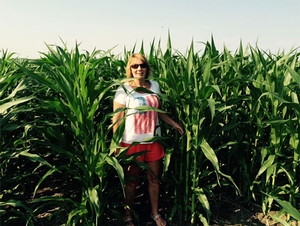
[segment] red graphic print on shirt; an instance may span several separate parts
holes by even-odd
[[[154,134],[156,126],[157,120],[157,112],[155,111],[146,111],[148,112],[144,112],[136,113],[134,116],[134,122],[135,134]],[[157,96],[155,95],[148,95],[144,97],[137,97],[136,100],[138,100],[138,106],[149,106],[154,108],[158,108],[159,106],[159,101]]]

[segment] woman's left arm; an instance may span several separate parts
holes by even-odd
[[[158,114],[159,118],[165,122],[170,125],[175,129],[181,134],[185,133],[184,132],[184,131],[180,124],[176,122],[170,117],[166,114],[168,113],[163,113],[159,112]]]
[[[158,112],[158,117],[165,122],[170,125],[175,129],[181,134],[184,134],[184,131],[180,124],[176,122],[166,113],[164,113]],[[154,86],[156,83],[156,86],[155,86],[157,90],[156,89],[156,93],[160,94],[160,88],[158,83],[156,82],[154,82]]]

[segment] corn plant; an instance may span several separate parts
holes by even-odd
[[[138,51],[146,55],[151,65],[153,78],[161,84],[162,110],[167,112],[186,129],[185,135],[180,135],[167,125],[161,124],[163,137],[154,139],[162,142],[166,150],[162,190],[162,195],[169,221],[184,225],[208,224],[222,212],[223,208],[235,202],[248,207],[254,202],[259,205],[265,214],[275,208],[283,209],[273,219],[285,225],[300,218],[296,211],[299,206],[299,101],[300,71],[299,54],[295,51],[275,55],[250,46],[243,48],[242,42],[236,52],[230,52],[225,46],[222,52],[217,50],[213,41],[205,43],[203,52],[195,52],[192,43],[185,54],[173,51],[169,35],[166,52],[152,41],[149,53],[145,52],[143,44]],[[112,219],[122,222],[122,190],[124,179],[121,164],[134,160],[125,156],[126,148],[117,157],[112,156],[122,136],[122,125],[113,136],[111,130],[112,105],[115,89],[123,83],[125,63],[129,55],[136,51],[135,47],[130,51],[124,50],[123,60],[105,51],[80,52],[77,43],[75,48],[69,52],[66,47],[48,47],[49,53],[42,53],[40,59],[28,60],[13,59],[7,52],[2,52],[0,93],[1,135],[1,223],[34,225],[38,220],[36,216],[48,208],[56,208],[49,220],[52,224],[59,224],[53,220],[58,219],[67,224],[99,225],[111,223]],[[54,190],[57,183],[61,189],[60,195],[44,195],[39,192],[48,187]],[[287,216],[286,221],[278,218],[283,212]]]
[[[0,199],[0,216],[2,224],[8,224],[12,222],[24,224],[26,223],[32,225],[32,218],[34,218],[34,214],[31,208],[26,205],[26,195],[23,195],[26,187],[26,182],[31,175],[34,168],[39,166],[33,162],[43,162],[47,165],[47,162],[33,154],[29,154],[27,149],[26,149],[28,142],[25,138],[29,127],[26,115],[32,110],[27,105],[34,98],[27,90],[30,83],[20,71],[16,63],[24,64],[25,62],[14,58],[14,54],[6,51],[2,51],[2,57],[0,60],[0,131],[0,157],[1,161],[0,166],[1,172],[0,176],[1,180]],[[29,161],[33,164],[27,164],[27,168],[19,167]],[[19,223],[18,218],[25,219]]]
[[[233,55],[225,47],[222,55],[217,51],[212,40],[211,44],[207,43],[202,57],[194,55],[191,47],[186,58],[181,55],[172,56],[170,46],[164,54],[158,48],[157,58],[152,52],[149,59],[153,59],[157,79],[161,82],[166,93],[165,102],[169,104],[172,115],[177,116],[179,121],[183,123],[187,133],[186,137],[179,137],[171,132],[167,135],[175,137],[180,143],[169,143],[171,155],[167,155],[168,164],[172,163],[169,158],[174,158],[174,168],[170,169],[175,196],[184,199],[180,201],[176,199],[171,218],[179,212],[188,214],[184,216],[180,215],[180,219],[186,220],[191,217],[191,223],[195,223],[195,216],[197,215],[204,225],[210,218],[210,208],[208,199],[214,197],[215,201],[219,199],[211,191],[217,191],[218,177],[215,183],[202,188],[199,181],[212,173],[212,171],[197,171],[202,167],[208,159],[213,164],[218,176],[220,166],[228,175],[232,175],[238,186],[236,199],[246,203],[254,197],[253,188],[262,183],[257,180],[262,173],[266,173],[265,183],[266,187],[259,186],[261,190],[277,194],[281,193],[284,186],[292,184],[292,192],[286,190],[291,198],[294,191],[298,191],[298,187],[293,181],[297,180],[290,171],[294,172],[298,160],[297,153],[288,158],[290,163],[283,168],[280,162],[268,156],[270,148],[285,150],[288,144],[296,146],[295,138],[284,137],[288,134],[281,129],[286,127],[286,119],[278,120],[278,115],[287,115],[287,104],[293,107],[297,96],[293,94],[293,101],[289,103],[272,91],[266,92],[264,88],[275,86],[284,88],[283,75],[287,75],[284,82],[289,85],[290,72],[297,78],[297,73],[287,71],[286,64],[297,65],[297,55],[291,55],[277,56],[278,62],[264,56],[260,51],[248,47],[244,50],[241,43],[239,50]],[[262,211],[268,212],[272,206],[272,199],[262,194]],[[279,190],[275,178],[283,174],[287,174],[282,177],[291,178]],[[269,73],[281,73],[281,77],[264,77],[263,71]],[[206,214],[206,218],[197,211],[199,201]],[[276,110],[274,104],[282,102],[283,112]],[[267,120],[270,110],[277,119]],[[234,194],[234,190],[228,186],[228,189],[221,189],[225,192]],[[271,101],[259,101],[266,96],[271,97]],[[206,140],[206,144],[201,143],[202,135]],[[224,186],[229,184],[225,181],[221,180]],[[260,192],[256,190],[255,194],[261,196]],[[267,111],[261,104],[267,105]],[[219,158],[213,158],[215,152]],[[199,190],[193,194],[195,187]],[[295,197],[289,199],[295,202]],[[256,75],[260,80],[255,80]],[[203,152],[196,151],[200,148]],[[283,152],[278,156],[284,156]],[[277,171],[277,165],[281,166]],[[231,181],[232,177],[226,177]],[[275,67],[271,71],[270,67]],[[290,92],[290,87],[286,89]]]
[[[70,178],[74,182],[73,186],[80,186],[80,189],[76,189],[75,200],[68,197],[43,197],[34,199],[31,204],[38,205],[51,201],[61,203],[69,211],[67,224],[76,224],[80,221],[86,225],[99,225],[105,218],[104,211],[107,207],[109,199],[112,193],[104,193],[107,183],[107,175],[111,166],[115,168],[119,174],[121,181],[123,180],[123,172],[118,160],[109,153],[109,139],[110,130],[108,130],[110,119],[108,114],[111,110],[111,98],[113,90],[112,75],[122,72],[118,70],[123,68],[122,62],[111,62],[109,57],[105,56],[105,52],[100,58],[95,57],[101,53],[97,51],[92,53],[80,54],[78,46],[70,52],[60,47],[54,49],[49,46],[49,53],[43,55],[40,60],[35,61],[33,70],[21,67],[25,74],[44,87],[45,91],[44,99],[36,98],[42,106],[39,111],[49,120],[41,120],[38,130],[43,138],[39,142],[44,141],[43,145],[49,147],[53,158],[59,157],[62,162],[56,164],[54,168],[50,168],[35,186],[33,196],[45,180],[51,175],[57,176],[58,172]],[[112,70],[111,64],[116,64],[115,71]],[[48,116],[44,112],[52,112]]]
[[[257,120],[258,124],[257,142],[258,144],[256,148],[260,150],[261,161],[259,170],[253,182],[253,187],[257,186],[268,194],[278,197],[287,195],[291,203],[295,204],[297,194],[299,189],[299,184],[295,183],[298,179],[295,173],[297,170],[295,166],[299,164],[298,151],[297,144],[299,140],[296,134],[298,134],[298,119],[299,113],[297,88],[295,81],[299,80],[299,76],[294,70],[297,64],[297,55],[291,56],[289,54],[273,57],[269,55],[266,61],[264,60],[261,51],[253,52],[255,59],[260,59],[256,68],[253,84],[261,89],[262,92],[258,100],[255,110],[259,110],[260,114]],[[269,196],[262,196],[263,211],[268,212],[273,205],[273,199]],[[264,173],[264,183],[260,182]]]
[[[179,142],[174,144],[174,150],[169,150],[170,152],[167,158],[174,157],[174,164],[171,175],[175,183],[174,195],[176,204],[172,211],[171,219],[180,212],[185,214],[180,216],[181,222],[190,220],[191,224],[195,224],[198,218],[205,225],[207,225],[211,216],[210,207],[208,199],[212,194],[210,190],[223,183],[220,176],[231,182],[235,187],[235,184],[231,177],[223,173],[220,169],[219,162],[214,150],[210,145],[211,139],[208,126],[214,119],[216,112],[222,112],[225,108],[216,102],[215,96],[221,95],[219,86],[210,82],[211,78],[211,70],[218,54],[214,46],[208,45],[203,57],[201,58],[194,54],[193,46],[189,49],[187,58],[180,56],[172,56],[171,49],[171,44],[169,39],[169,47],[164,55],[159,49],[156,55],[157,61],[153,63],[158,79],[165,91],[165,95],[162,97],[171,110],[175,109],[172,114],[177,120],[183,124],[187,136],[181,137],[171,132],[166,136],[172,136]],[[207,183],[211,178],[214,171],[216,174],[216,179],[211,183]]]

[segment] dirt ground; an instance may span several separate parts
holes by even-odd
[[[210,226],[247,226],[245,225],[261,226],[265,225],[270,226],[277,226],[282,225],[277,223],[272,219],[271,215],[275,215],[279,212],[271,211],[268,215],[264,215],[261,211],[261,207],[254,204],[250,207],[245,207],[231,200],[232,201],[227,200],[226,205],[211,207],[212,215]],[[149,215],[150,211],[150,206],[146,183],[141,181],[141,184],[137,190],[134,209],[139,216],[139,220],[135,225],[144,226],[156,226]],[[45,210],[37,216],[37,226],[64,226],[68,218],[68,214],[65,211],[60,217],[55,219],[51,218],[52,214],[59,209],[59,206],[49,206],[49,208]],[[168,221],[168,226],[190,226],[189,221],[180,225],[178,220],[175,215],[172,221],[168,220],[171,214],[173,202],[162,195],[160,199],[160,211],[163,217]],[[37,192],[37,197],[50,196],[48,195],[59,196],[63,196],[63,189],[59,186],[54,186],[53,182],[51,187],[40,188]],[[105,226],[123,226],[118,223],[116,219],[111,219]],[[290,226],[300,226],[300,222],[291,222]],[[62,181],[57,181],[60,185]]]
[[[271,211],[268,215],[264,215],[263,213],[258,211],[256,212],[252,212],[248,210],[243,208],[238,208],[240,209],[232,209],[231,213],[228,214],[227,217],[225,216],[212,220],[215,222],[210,226],[216,226],[220,225],[225,226],[236,226],[253,225],[257,225],[257,226],[261,225],[274,226],[279,226],[283,224],[277,223],[272,219],[271,215],[275,215],[279,212],[273,211]],[[300,222],[293,222],[289,224],[292,226],[300,226]]]
[[[209,226],[247,226],[245,225],[261,226],[265,225],[270,226],[277,226],[281,225],[272,220],[271,215],[275,215],[279,212],[271,211],[268,215],[264,215],[261,211],[261,206],[254,205],[250,208],[246,208],[236,203],[232,202],[226,208],[222,208],[222,211],[216,211],[219,213],[212,213],[212,218]],[[141,185],[138,191],[139,191],[136,198],[134,208],[137,213],[139,217],[139,222],[136,222],[136,225],[143,226],[155,226],[154,222],[149,218],[150,207],[149,198],[147,194],[147,189],[145,185]],[[52,207],[37,216],[38,221],[36,225],[41,226],[49,226],[47,225],[56,226],[63,226],[67,220],[67,213],[60,218],[56,219],[48,220],[52,213],[56,211],[60,207]],[[165,200],[163,196],[161,196],[160,206],[160,210],[163,217],[168,220],[168,216],[171,215],[170,211],[172,208],[172,204],[171,200]],[[191,225],[187,222],[183,224],[178,224],[179,220],[175,216],[173,220],[168,222],[168,226],[189,226]],[[123,226],[118,223],[116,219],[112,219],[104,226]],[[48,195],[51,189],[49,188],[42,188],[37,193],[42,196],[43,194]],[[59,196],[64,194],[58,192],[60,191],[58,190],[53,191],[53,195]],[[300,222],[293,222],[289,224],[292,226],[300,226]]]
[[[243,208],[233,208],[225,210],[218,218],[212,218],[210,226],[245,226],[249,225],[256,226],[261,226],[265,225],[270,226],[277,226],[282,225],[272,220],[271,215],[275,215],[278,213],[272,210],[268,215],[264,215],[262,212],[256,211],[258,212],[253,212],[247,209]],[[51,224],[48,220],[48,217],[50,217],[52,213],[58,209],[58,207],[56,208],[50,209],[44,213],[37,216],[38,220],[37,226],[44,226],[49,225],[54,226],[58,225],[63,226],[67,219],[67,215],[59,219],[55,219],[55,223],[52,219]],[[149,212],[144,210],[146,209],[141,208],[139,212],[140,222],[136,225],[143,226],[155,226],[154,222],[150,218],[147,213]],[[180,224],[176,223],[176,218],[172,222],[168,222],[168,226],[189,226],[189,223]],[[113,220],[109,222],[108,221],[107,226],[122,226],[115,220]],[[292,226],[300,226],[300,222],[293,222],[289,224]],[[168,220],[168,213],[162,210],[162,215]]]

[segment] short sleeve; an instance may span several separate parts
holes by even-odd
[[[125,91],[124,92],[124,88],[120,86],[120,88],[119,86],[115,94],[114,101],[121,104],[125,105],[126,101],[126,99],[125,101],[127,95]]]
[[[159,83],[155,81],[151,80],[151,85],[152,83],[151,88],[151,90],[157,94],[160,94],[160,90]]]

